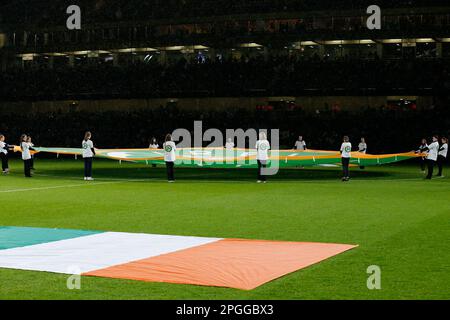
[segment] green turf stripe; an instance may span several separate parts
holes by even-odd
[[[23,227],[0,227],[0,250],[26,246],[50,242],[75,238],[100,233],[99,231],[85,231],[81,230],[59,229],[39,228]]]

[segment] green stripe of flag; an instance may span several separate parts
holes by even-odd
[[[21,247],[44,243],[75,238],[94,234],[103,233],[100,231],[89,231],[65,229],[38,228],[26,227],[12,227],[7,226],[3,227],[0,227],[0,250]]]

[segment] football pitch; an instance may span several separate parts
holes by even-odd
[[[270,282],[250,291],[236,289],[89,277],[82,277],[80,290],[69,290],[66,284],[68,275],[41,272],[0,269],[0,299],[450,299],[450,294],[450,178],[443,178],[426,181],[415,162],[386,166],[351,169],[352,181],[345,183],[341,182],[339,168],[299,168],[282,170],[266,184],[256,184],[256,170],[234,169],[176,168],[176,183],[167,184],[164,168],[96,159],[94,166],[95,182],[83,181],[83,162],[67,158],[56,160],[37,160],[35,176],[30,180],[23,177],[22,161],[10,160],[11,175],[0,177],[0,225],[146,233],[191,236],[357,244],[357,248]],[[374,265],[381,269],[381,290],[369,290],[367,286],[367,268]]]

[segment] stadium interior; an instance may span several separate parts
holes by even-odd
[[[449,299],[450,244],[448,240],[449,204],[445,137],[450,137],[450,0],[376,0],[381,12],[381,29],[367,28],[368,8],[374,1],[360,0],[16,0],[0,2],[0,142],[3,171],[0,180],[0,300],[9,299],[364,299]],[[208,129],[254,129],[256,144],[218,149],[231,152],[234,159],[252,158],[252,166],[206,166],[204,159],[216,159],[206,141],[184,150],[167,134],[183,127],[192,133],[195,121],[202,121],[203,133]],[[282,152],[276,160],[284,161],[276,175],[262,175],[277,146]],[[81,29],[68,29],[69,5],[81,7]],[[371,286],[371,267],[382,269],[382,286]],[[279,129],[279,146],[265,136],[261,129]],[[81,276],[81,288],[70,288],[67,275]],[[423,137],[432,143],[437,166],[430,157],[431,146],[419,146]],[[197,162],[180,165],[183,150]],[[67,271],[68,263],[84,267],[75,272]],[[149,146],[155,136],[159,148]],[[302,316],[302,306],[294,311]],[[308,150],[298,138],[301,134]]]
[[[2,116],[0,126],[14,136],[30,130],[30,122],[39,123],[31,132],[37,141],[46,143],[56,128],[60,134],[54,142],[62,146],[74,143],[75,133],[90,126],[83,121],[84,113],[94,113],[92,119],[101,118],[99,144],[110,147],[114,141],[121,141],[124,147],[144,146],[153,135],[161,139],[164,132],[175,127],[188,127],[196,119],[203,119],[208,126],[221,128],[279,126],[284,132],[281,144],[289,146],[298,134],[304,134],[318,148],[331,148],[337,144],[343,132],[338,123],[360,123],[369,113],[378,120],[367,124],[363,132],[351,133],[354,138],[361,134],[371,138],[374,151],[383,152],[390,151],[382,141],[391,141],[390,145],[409,150],[417,143],[416,139],[431,131],[428,119],[432,110],[444,113],[449,102],[450,76],[450,8],[445,1],[422,1],[409,9],[410,1],[380,1],[383,6],[382,30],[369,30],[364,26],[367,14],[360,9],[364,1],[194,1],[78,1],[83,7],[83,29],[70,31],[65,28],[67,1],[34,1],[31,7],[28,1],[17,1],[2,5],[0,13],[0,92]],[[448,134],[449,123],[447,117],[437,117],[434,127],[436,132]],[[127,120],[120,127],[110,125],[125,117],[133,121],[136,137],[128,136]],[[393,126],[400,126],[409,133],[401,137],[382,134]],[[70,128],[64,125],[69,116],[73,120]],[[24,121],[13,121],[14,117],[21,117]],[[327,123],[326,130],[317,123]],[[411,137],[417,137],[412,141],[402,141]],[[51,112],[48,117],[39,112]],[[303,128],[300,132],[291,128]]]

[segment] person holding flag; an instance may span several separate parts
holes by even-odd
[[[5,142],[6,137],[2,134],[0,134],[0,155],[2,166],[2,173],[6,175],[9,174],[8,154],[8,151],[14,148]]]
[[[343,174],[342,181],[346,182],[350,180],[349,173],[349,167],[351,156],[352,145],[349,141],[349,137],[348,136],[344,136],[343,138],[343,142],[340,149],[342,165],[343,169]]]
[[[166,166],[168,181],[169,183],[173,183],[175,181],[174,174],[174,164],[176,160],[176,146],[174,142],[173,143],[171,134],[167,134],[163,145],[164,153],[164,159]]]
[[[438,136],[434,135],[432,139],[433,142],[430,144],[426,150],[428,153],[426,159],[428,167],[428,173],[426,177],[426,179],[432,179],[432,178],[434,167],[438,157],[439,147]]]
[[[438,151],[438,155],[437,162],[439,171],[438,172],[437,176],[439,177],[443,177],[443,166],[445,161],[447,157],[448,149],[448,139],[444,137],[442,137],[441,140],[442,143]]]
[[[268,159],[269,159],[268,152],[270,149],[270,144],[268,140],[267,141],[266,133],[264,132],[260,132],[259,135],[259,139],[256,143],[255,147],[257,152],[256,158],[258,166],[258,178],[257,183],[262,183],[260,182],[266,183],[267,181],[266,175],[263,172],[264,168],[266,168]]]
[[[84,180],[89,181],[93,181],[92,175],[92,171],[93,157],[94,157],[96,153],[94,147],[94,145],[91,139],[92,135],[89,131],[85,133],[85,136],[82,142],[82,156],[84,160]]]

